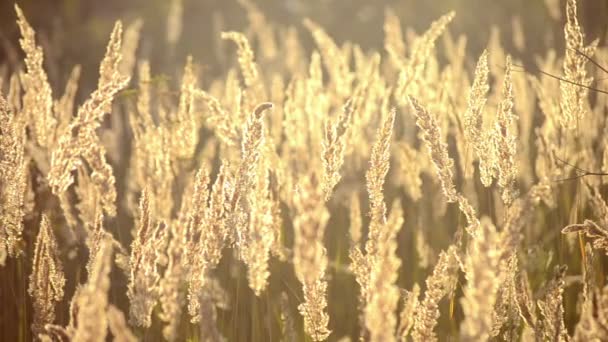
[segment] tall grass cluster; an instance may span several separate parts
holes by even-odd
[[[494,34],[481,55],[467,54],[467,37],[450,35],[450,23],[459,14],[448,12],[419,33],[405,27],[389,8],[385,14],[383,51],[365,50],[354,42],[339,44],[310,17],[290,29],[268,22],[261,7],[248,0],[239,1],[250,20],[246,32],[223,31],[212,49],[230,48],[234,60],[223,76],[210,78],[192,56],[185,60],[180,74],[163,78],[138,52],[143,21],[117,22],[109,36],[95,89],[86,96],[79,84],[81,69],[77,64],[61,85],[50,84],[45,69],[45,53],[26,14],[14,6],[24,58],[21,69],[3,68],[0,80],[0,262],[1,334],[5,340],[80,341],[437,341],[608,341],[608,288],[604,271],[608,249],[608,190],[601,177],[608,169],[608,97],[600,88],[608,73],[601,64],[608,56],[603,39],[590,40],[579,25],[576,0],[568,0],[563,8],[551,1],[556,18],[563,17],[565,49],[548,51],[525,69]],[[167,44],[174,46],[181,36],[182,1],[173,0],[167,19]],[[315,41],[313,52],[304,48],[303,39]],[[76,104],[79,93],[87,100]]]

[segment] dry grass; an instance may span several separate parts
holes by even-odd
[[[592,58],[608,54],[600,41],[588,43],[578,22],[576,0],[566,2],[565,50],[538,59],[542,69],[557,73],[562,80],[524,72],[494,37],[480,56],[466,53],[466,40],[445,35],[458,14],[446,13],[419,36],[403,29],[398,15],[386,9],[384,51],[367,51],[355,43],[338,43],[315,21],[303,18],[300,30],[272,25],[255,2],[240,0],[251,23],[248,32],[221,32],[216,49],[237,50],[228,70],[211,80],[201,76],[200,64],[190,55],[175,82],[157,76],[150,62],[138,56],[143,21],[115,25],[100,65],[97,86],[82,104],[76,104],[81,68],[75,65],[62,87],[48,84],[43,50],[24,13],[16,6],[24,66],[0,82],[0,235],[1,299],[18,313],[1,319],[15,323],[3,336],[8,340],[83,341],[196,341],[311,340],[430,341],[441,340],[608,341],[608,289],[604,272],[608,243],[608,206],[604,199],[608,189],[601,181],[608,149],[605,94],[591,95],[592,80],[605,77]],[[182,27],[183,3],[175,0],[168,5],[166,45],[178,45]],[[524,46],[520,23],[514,18],[515,46]],[[312,51],[304,50],[303,37],[316,44]],[[560,16],[560,8],[551,8],[552,16]]]

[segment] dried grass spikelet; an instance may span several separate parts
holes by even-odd
[[[136,54],[140,39],[141,29],[143,25],[143,21],[140,19],[135,19],[132,23],[128,25],[124,32],[123,42],[122,44],[121,51],[122,59],[119,66],[119,70],[121,74],[130,78],[131,78],[133,74],[133,70],[136,64],[137,58]]]
[[[201,320],[201,296],[205,296],[203,292],[209,279],[209,272],[215,268],[221,259],[222,250],[227,240],[229,232],[226,225],[224,208],[227,195],[226,190],[228,174],[227,166],[223,164],[220,168],[218,176],[212,188],[208,208],[206,202],[206,185],[208,178],[197,173],[194,193],[192,198],[188,223],[188,229],[195,232],[199,237],[193,236],[192,255],[190,263],[190,271],[188,289],[188,309],[193,323]]]
[[[573,341],[600,341],[608,337],[608,332],[600,328],[605,321],[606,317],[600,314],[604,309],[598,306],[596,301],[599,293],[596,281],[595,262],[596,257],[590,244],[588,242],[585,246],[585,255],[583,271],[583,287],[580,319],[575,328],[572,338]]]
[[[368,194],[370,201],[370,211],[371,217],[369,233],[369,240],[373,242],[381,227],[386,221],[386,205],[384,202],[383,188],[386,176],[388,172],[390,164],[390,147],[395,117],[397,111],[393,108],[384,119],[381,126],[377,132],[377,139],[372,149],[368,170],[366,174],[366,178]],[[367,251],[372,254],[376,251],[373,247]]]
[[[577,13],[577,4],[576,0],[568,0],[566,3],[566,16],[567,20],[564,30],[566,45],[565,57],[563,62],[564,80],[560,82],[560,106],[561,110],[560,123],[564,129],[574,129],[580,125],[580,120],[583,119],[588,109],[587,98],[588,90],[577,84],[589,86],[593,82],[591,78],[587,77],[586,67],[587,59],[580,52],[588,56],[592,55],[595,49],[594,44],[584,47],[584,34],[578,22]],[[574,84],[568,82],[578,83]]]
[[[171,153],[171,158],[192,158],[198,141],[198,126],[195,117],[195,96],[194,91],[196,87],[197,81],[193,63],[192,56],[188,56],[184,69],[181,86],[179,103],[175,117],[172,123],[172,134],[181,138],[172,140]]]
[[[502,191],[501,196],[504,203],[509,207],[518,194],[515,185],[518,169],[516,163],[517,142],[516,127],[516,117],[513,113],[513,93],[511,75],[511,58],[507,55],[502,93],[502,99],[498,107],[496,122],[492,139],[494,153],[496,153],[495,159],[498,176],[498,184]]]
[[[450,291],[450,283],[457,268],[457,261],[455,256],[456,250],[456,246],[450,246],[447,251],[442,251],[436,264],[432,274],[426,280],[426,291],[423,298],[418,305],[418,310],[415,315],[412,333],[412,337],[414,341],[437,341],[434,329],[440,314],[438,306],[439,302]]]
[[[448,202],[456,202],[459,198],[453,182],[453,175],[452,170],[454,163],[447,153],[447,146],[442,137],[439,124],[436,117],[422,106],[415,98],[409,97],[412,108],[413,107],[417,125],[422,131],[422,139],[426,144],[442,188],[444,194]]]
[[[298,308],[304,319],[304,331],[315,341],[323,341],[330,335],[328,328],[329,316],[326,311],[327,302],[326,297],[327,283],[325,276],[328,261],[325,249],[323,245],[323,238],[329,214],[324,204],[322,192],[313,175],[300,180],[294,199],[294,208],[295,212],[293,222],[295,234],[293,253],[294,266],[297,278],[302,283],[304,295],[304,303],[300,304]]]
[[[206,104],[209,110],[206,116],[207,124],[213,129],[216,136],[227,146],[234,146],[238,144],[240,130],[239,121],[225,109],[217,98],[207,92],[197,89],[195,92],[195,96],[203,100]]]
[[[43,68],[43,53],[42,48],[36,45],[34,31],[27,21],[22,11],[18,5],[15,5],[15,9],[18,18],[17,23],[20,29],[22,38],[20,40],[21,46],[26,55],[24,60],[27,72],[22,76],[22,83],[25,90],[25,94],[23,98],[23,110],[27,118],[28,122],[32,127],[36,143],[40,146],[50,148],[54,142],[54,132],[57,121],[53,114],[52,108],[53,104],[52,91],[48,81],[47,76]]]
[[[245,35],[241,33],[233,31],[228,32],[222,32],[221,38],[225,40],[232,40],[237,46],[237,51],[238,61],[244,80],[245,86],[252,91],[257,100],[262,100],[266,97],[263,82],[260,75],[259,70],[254,58],[254,54],[248,41]]]
[[[322,185],[322,189],[325,194],[325,202],[330,199],[333,189],[341,179],[340,170],[344,162],[345,152],[345,136],[350,125],[353,110],[351,98],[344,105],[340,116],[332,123],[325,122],[324,138],[322,142],[323,151],[322,156],[323,166]]]
[[[396,341],[395,330],[397,326],[397,321],[396,312],[400,297],[399,289],[396,284],[399,272],[401,261],[396,255],[397,243],[397,235],[404,221],[400,200],[395,200],[389,217],[386,223],[377,236],[376,248],[377,248],[376,254],[373,256],[369,282],[369,300],[365,308],[364,318],[366,326],[369,332],[370,341]]]
[[[63,299],[65,282],[65,278],[59,258],[59,253],[56,242],[48,217],[43,214],[39,231],[36,241],[33,258],[32,271],[29,281],[28,293],[31,297],[33,302],[34,315],[32,327],[32,331],[35,336],[45,331],[44,326],[53,322],[55,318],[55,304]]]
[[[161,311],[159,315],[160,320],[166,323],[162,330],[163,337],[169,341],[173,341],[178,338],[179,330],[183,308],[186,298],[186,294],[183,288],[189,270],[187,254],[188,250],[183,247],[187,245],[187,229],[175,223],[165,228],[168,230],[168,244],[166,253],[167,263],[164,273],[158,284],[159,294],[159,301],[161,305]]]
[[[100,66],[100,77],[97,90],[92,93],[90,97],[78,111],[77,115],[72,121],[67,128],[60,136],[57,145],[52,152],[51,159],[51,166],[47,176],[53,192],[58,195],[65,191],[75,181],[71,173],[85,162],[92,171],[91,178],[96,187],[96,191],[101,196],[100,201],[106,213],[110,216],[115,216],[115,203],[116,198],[115,179],[111,168],[106,159],[105,149],[101,144],[95,131],[99,126],[103,115],[111,110],[111,104],[116,94],[128,84],[129,79],[120,75],[118,71],[118,64],[120,60],[120,39],[121,25],[118,21],[112,33],[106,54]]]
[[[77,308],[75,311],[75,320],[70,323],[75,324],[69,332],[73,341],[97,341],[102,342],[106,340],[108,325],[108,318],[106,312],[108,305],[108,300],[110,285],[110,274],[112,263],[112,241],[105,239],[101,244],[99,252],[93,265],[91,273],[86,284],[79,289],[75,294],[72,300],[72,304]]]
[[[440,127],[436,117],[425,108],[414,98],[410,96],[409,101],[415,112],[417,126],[422,130],[422,140],[426,143],[430,158],[432,160],[444,194],[448,202],[458,202],[460,211],[464,214],[467,221],[466,231],[474,237],[478,232],[480,223],[476,215],[476,211],[467,199],[457,191],[453,182],[453,175],[452,170],[454,163],[452,159],[448,156],[447,144],[443,142]]]
[[[127,293],[130,303],[129,321],[136,326],[149,327],[151,324],[151,313],[158,299],[159,293],[158,284],[160,277],[158,266],[166,263],[165,251],[166,237],[165,226],[154,222],[153,200],[148,189],[144,189],[140,198],[138,227],[131,246],[131,253],[129,261],[129,281],[127,289]]]
[[[463,118],[464,134],[465,140],[470,148],[472,148],[479,161],[479,166],[481,181],[486,186],[491,185],[493,172],[492,165],[493,165],[492,154],[488,152],[488,147],[486,141],[486,134],[482,130],[483,111],[485,106],[487,93],[489,89],[488,78],[489,71],[488,66],[488,51],[484,50],[477,63],[475,71],[475,77],[468,96],[468,106]]]
[[[464,296],[461,302],[465,317],[461,326],[460,335],[461,341],[479,341],[489,339],[492,327],[492,316],[499,286],[499,263],[501,255],[501,246],[500,235],[490,220],[486,218],[481,223],[480,233],[472,242],[464,261],[464,268],[467,284],[464,290]]]
[[[569,338],[564,320],[563,294],[565,283],[564,279],[567,268],[565,265],[556,265],[553,277],[546,286],[544,290],[544,296],[536,302],[541,315],[537,327],[537,337],[552,341],[567,341]]]
[[[103,226],[103,215],[100,207],[97,207],[94,214],[94,219],[90,221],[85,221],[85,226],[87,230],[86,244],[89,251],[89,259],[86,266],[87,274],[89,275],[92,273],[95,260],[104,239],[111,238],[110,234],[104,231]]]
[[[397,338],[401,341],[405,341],[412,327],[413,327],[415,314],[417,311],[420,303],[419,298],[420,292],[420,288],[417,283],[413,285],[412,291],[402,290],[401,296],[402,298],[402,309],[399,315],[399,325],[397,331]]]
[[[268,165],[261,165],[256,176],[256,183],[249,195],[248,201],[250,210],[247,224],[241,234],[241,243],[240,250],[242,259],[248,267],[247,276],[249,285],[256,295],[260,296],[267,286],[270,273],[268,264],[270,256],[271,249],[275,244],[277,237],[274,229],[273,202],[271,198]]]
[[[24,119],[10,112],[9,105],[0,93],[0,265],[4,265],[7,256],[15,257],[21,255],[23,250],[23,242],[22,237],[23,227],[24,205],[27,183],[27,165],[24,154],[25,153],[26,133]]]
[[[435,42],[444,31],[455,15],[454,11],[444,15],[432,23],[428,30],[415,40],[410,51],[410,55],[406,62],[405,67],[401,69],[395,91],[395,97],[402,102],[406,95],[412,93],[410,87],[418,82],[423,75],[424,68],[434,47]]]
[[[122,23],[118,20],[115,24],[111,33],[109,41],[106,47],[106,52],[102,61],[100,64],[99,71],[100,75],[98,81],[98,89],[103,88],[108,85],[114,83],[120,74],[120,64],[122,60]],[[109,108],[104,111],[108,112]]]
[[[348,61],[346,57],[339,48],[331,37],[316,23],[309,19],[304,19],[303,25],[310,31],[317,46],[322,55],[323,62],[327,69],[332,83],[338,96],[342,99],[346,98],[351,92],[353,76],[350,71]]]
[[[518,258],[516,253],[507,252],[503,245],[501,249],[503,253],[496,272],[495,282],[500,285],[494,297],[495,299],[494,309],[490,319],[491,325],[490,338],[502,338],[506,340],[517,340],[520,333],[521,319],[517,299]]]
[[[238,216],[242,214],[241,209],[248,193],[254,183],[255,177],[261,154],[261,147],[264,141],[264,126],[263,113],[274,106],[270,103],[260,103],[253,111],[249,117],[243,129],[241,145],[241,158],[234,182],[234,188],[228,206],[228,213],[231,226],[237,221]],[[239,229],[236,226],[230,229]],[[232,233],[237,236],[236,231]]]

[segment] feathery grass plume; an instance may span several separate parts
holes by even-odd
[[[416,118],[416,124],[422,131],[422,140],[426,143],[430,157],[433,163],[444,194],[448,202],[456,202],[459,198],[453,182],[453,173],[452,169],[454,164],[453,160],[449,156],[447,150],[447,145],[443,140],[439,124],[435,115],[426,110],[414,97],[408,97]]]
[[[172,141],[171,158],[185,158],[183,159],[191,158],[195,151],[198,140],[198,129],[195,117],[195,108],[194,104],[195,98],[194,91],[197,81],[193,63],[192,56],[188,56],[184,69],[181,86],[178,109],[172,124],[174,127],[173,135],[181,137]]]
[[[128,325],[124,316],[123,312],[114,305],[110,304],[107,310],[107,317],[109,329],[113,336],[113,341],[118,342],[135,342],[139,340],[137,338],[130,329]]]
[[[377,139],[372,149],[368,170],[366,174],[367,189],[370,202],[370,214],[371,218],[369,230],[369,241],[376,241],[382,227],[386,222],[386,205],[384,201],[383,187],[390,165],[390,147],[396,113],[396,109],[392,109],[384,119],[377,132]],[[372,255],[376,252],[376,247],[372,244],[366,247],[368,253]]]
[[[0,265],[4,265],[7,256],[15,257],[21,255],[23,251],[23,244],[22,235],[23,229],[24,203],[27,184],[27,164],[25,158],[26,133],[24,119],[10,112],[9,105],[0,93]]]
[[[249,117],[243,129],[241,145],[241,158],[238,170],[235,176],[234,187],[228,206],[229,221],[237,222],[237,216],[241,215],[242,202],[246,201],[249,192],[255,180],[255,173],[257,170],[261,154],[261,146],[263,145],[265,136],[264,129],[264,112],[272,108],[273,103],[260,103],[253,111]],[[233,235],[238,237],[237,231],[233,231]],[[233,227],[229,228],[238,230],[239,227]]]
[[[39,231],[36,241],[33,258],[32,269],[28,291],[33,301],[34,317],[32,327],[32,331],[35,337],[44,332],[45,325],[53,322],[55,318],[55,304],[63,299],[64,292],[65,278],[59,258],[59,253],[57,245],[48,217],[43,214]]]
[[[401,263],[400,259],[396,256],[397,242],[397,234],[404,222],[403,213],[401,206],[401,202],[397,199],[393,204],[389,218],[377,235],[376,253],[373,256],[369,284],[369,301],[366,306],[364,315],[366,326],[369,332],[370,341],[396,341],[395,330],[397,326],[397,321],[396,312],[399,302],[400,296],[399,289],[396,284]]]
[[[134,66],[136,65],[137,58],[136,54],[140,39],[141,29],[143,25],[143,21],[140,19],[136,19],[129,25],[127,27],[124,32],[124,36],[121,51],[122,60],[119,66],[119,70],[121,74],[130,78],[132,77],[133,73]]]
[[[539,320],[537,328],[540,330],[536,332],[538,338],[551,341],[567,341],[569,338],[564,321],[563,294],[565,283],[564,278],[568,267],[564,265],[556,265],[553,277],[546,286],[544,290],[544,295],[537,303],[541,316]]]
[[[120,60],[120,43],[121,23],[117,22],[112,33],[105,56],[100,67],[100,76],[97,89],[78,111],[77,115],[59,137],[57,146],[53,149],[51,157],[51,166],[47,177],[53,192],[58,195],[66,191],[74,181],[72,173],[85,162],[91,170],[91,177],[105,212],[110,216],[114,216],[116,211],[115,204],[116,197],[115,180],[112,170],[106,159],[105,149],[101,144],[95,131],[99,126],[104,114],[111,110],[111,105],[115,95],[128,84],[129,78],[121,76],[118,72],[118,64]]]
[[[140,198],[138,227],[131,246],[131,253],[129,261],[129,281],[127,291],[127,295],[130,302],[130,308],[129,317],[131,323],[138,326],[149,327],[151,324],[151,313],[155,305],[159,295],[158,283],[160,279],[158,264],[163,264],[165,261],[164,248],[166,236],[166,227],[162,224],[155,224],[153,211],[154,205],[148,189],[144,189]]]
[[[362,331],[363,336],[370,333],[370,337],[375,340],[384,339],[394,339],[396,320],[394,316],[399,297],[398,290],[394,285],[396,278],[386,274],[396,274],[401,261],[394,256],[396,246],[394,239],[402,224],[402,214],[400,204],[396,204],[393,217],[391,222],[387,222],[383,190],[384,182],[389,169],[390,157],[390,145],[396,112],[393,108],[386,116],[377,131],[377,137],[372,149],[368,170],[366,174],[368,195],[370,200],[370,222],[367,242],[365,246],[366,254],[364,254],[359,245],[360,235],[360,214],[351,218],[351,247],[349,251],[351,262],[350,269],[355,275],[356,280],[360,287],[359,306],[363,313],[360,319],[362,324],[367,330]],[[382,317],[387,321],[378,321],[378,317]],[[355,210],[355,215],[360,211],[357,206]],[[374,294],[376,288],[380,289]]]
[[[495,300],[494,309],[490,320],[491,324],[490,338],[501,338],[507,340],[517,340],[519,336],[520,332],[521,321],[520,312],[517,301],[518,291],[516,282],[518,275],[518,258],[516,253],[512,253],[509,257],[505,257],[506,252],[504,244],[501,244],[500,248],[503,254],[499,263],[495,282],[500,285],[495,295]]]
[[[184,303],[185,305],[186,294],[183,288],[184,283],[189,270],[187,257],[188,253],[187,247],[187,230],[176,222],[165,228],[168,232],[168,237],[169,241],[166,253],[167,261],[167,265],[164,273],[158,284],[159,294],[159,301],[161,305],[161,311],[159,314],[159,318],[166,323],[162,330],[163,337],[169,341],[175,341],[178,337],[180,324]]]
[[[54,132],[57,121],[53,114],[52,108],[53,104],[52,91],[48,81],[47,76],[43,68],[43,49],[35,44],[35,32],[27,21],[22,11],[19,6],[15,3],[15,9],[18,18],[17,23],[20,29],[22,38],[20,40],[21,47],[25,53],[25,63],[27,72],[22,77],[22,83],[25,90],[25,94],[23,98],[23,110],[27,118],[28,122],[32,127],[36,142],[39,146],[50,148],[54,142]]]
[[[216,136],[227,146],[234,146],[238,144],[240,131],[239,120],[237,120],[225,109],[217,98],[210,94],[204,91],[196,89],[194,93],[197,98],[201,98],[206,104],[209,110],[206,120],[207,124],[213,129]]]
[[[207,258],[205,247],[207,247],[204,243],[207,236],[213,234],[213,232],[207,232],[205,228],[207,225],[207,203],[209,199],[209,172],[205,167],[201,167],[196,173],[194,183],[194,188],[189,204],[184,198],[181,211],[187,206],[186,228],[187,234],[187,244],[186,248],[188,253],[187,258],[191,266],[188,281],[188,310],[193,317],[193,321],[196,322],[200,319],[198,316],[200,310],[199,305],[199,291],[204,285],[207,275],[207,266],[209,262]]]
[[[110,274],[112,263],[113,243],[108,239],[104,239],[101,244],[100,249],[92,268],[92,272],[89,277],[87,282],[80,290],[76,292],[72,301],[76,308],[75,316],[75,325],[73,329],[70,333],[72,341],[89,341],[93,342],[97,341],[102,342],[106,340],[108,325],[108,319],[106,311],[108,306],[108,300],[110,285]]]
[[[482,220],[478,236],[474,238],[464,261],[464,270],[467,282],[464,292],[464,296],[461,301],[464,314],[464,319],[461,325],[460,336],[461,341],[481,341],[489,339],[492,327],[493,314],[499,286],[499,263],[501,255],[501,246],[500,235],[490,220],[487,218]]]
[[[322,56],[323,62],[327,69],[331,80],[334,85],[337,95],[341,98],[346,98],[351,92],[353,76],[350,71],[347,58],[333,40],[318,24],[307,18],[303,23],[306,28],[310,31]]]
[[[195,229],[199,235],[198,240],[194,238],[195,243],[192,247],[192,259],[190,263],[190,271],[188,289],[188,309],[193,323],[201,321],[200,310],[209,310],[200,307],[201,303],[201,297],[205,296],[204,290],[209,279],[209,272],[217,266],[222,256],[222,250],[228,238],[228,230],[225,222],[224,209],[227,196],[226,189],[228,176],[227,165],[222,164],[215,182],[212,188],[208,207],[203,214],[200,210],[206,207],[207,197],[205,188],[208,176],[201,176],[197,174],[194,193],[191,203],[188,225],[189,230]]]
[[[487,141],[482,130],[483,111],[485,106],[487,93],[489,89],[488,78],[489,71],[488,66],[488,51],[484,50],[477,63],[474,81],[469,93],[467,110],[464,114],[463,124],[464,128],[464,137],[469,147],[472,148],[478,158],[481,181],[486,186],[491,185],[493,172],[492,165],[493,165],[492,154],[488,152]]]
[[[426,284],[427,288],[423,298],[420,302],[414,317],[414,323],[412,333],[412,337],[414,341],[436,341],[437,339],[434,329],[440,314],[438,306],[440,300],[450,292],[450,283],[457,270],[456,248],[453,244],[447,250],[440,253],[438,261],[432,273],[426,280]]]
[[[397,331],[397,338],[401,341],[405,341],[409,333],[413,326],[414,322],[414,318],[420,304],[419,297],[420,293],[420,289],[418,284],[414,284],[412,291],[403,290],[401,295],[403,304],[402,305],[402,309],[399,315],[399,325]]]
[[[518,169],[516,163],[517,137],[514,131],[517,117],[513,113],[513,93],[511,75],[512,64],[510,55],[506,59],[505,73],[502,92],[502,99],[498,107],[496,122],[492,139],[493,147],[496,154],[495,158],[498,176],[498,183],[502,191],[501,196],[504,203],[509,206],[517,196],[517,192],[515,185]]]
[[[87,231],[86,244],[89,251],[89,259],[86,266],[87,274],[89,275],[93,272],[92,268],[98,252],[99,254],[99,249],[101,246],[101,242],[106,238],[112,237],[111,235],[105,232],[103,228],[103,215],[99,206],[95,210],[94,216],[94,220],[84,221]]]
[[[326,252],[322,242],[329,214],[324,204],[322,191],[316,182],[315,175],[302,178],[295,193],[294,204],[295,211],[293,221],[295,236],[293,251],[293,259],[296,276],[303,286],[304,302],[297,307],[304,318],[304,331],[315,341],[323,341],[331,334],[328,328],[329,316],[325,310],[327,303],[326,297],[327,283],[325,275],[328,262]]]
[[[583,301],[581,308],[580,319],[575,328],[572,338],[573,341],[601,341],[608,338],[608,331],[601,328],[606,322],[606,316],[601,314],[605,308],[598,308],[597,302],[599,293],[596,281],[596,273],[594,270],[595,256],[591,246],[588,242],[585,246],[585,261],[583,269],[583,291],[582,295]]]
[[[116,76],[121,76],[120,69],[120,64],[122,60],[122,25],[121,21],[117,21],[115,24],[111,33],[109,41],[106,47],[106,52],[102,61],[100,64],[99,71],[100,75],[98,81],[98,89],[103,88],[107,85],[114,83],[118,77]],[[110,112],[110,107],[108,104],[108,108],[103,111]],[[123,75],[122,78],[126,78]]]
[[[416,124],[422,131],[422,140],[426,143],[429,155],[433,163],[444,194],[448,202],[458,202],[460,210],[465,216],[468,224],[466,227],[467,232],[473,236],[477,234],[479,229],[480,223],[477,218],[475,210],[465,197],[458,193],[453,182],[453,175],[452,170],[454,163],[452,159],[448,156],[447,144],[443,142],[440,127],[436,117],[420,104],[415,98],[408,96],[411,105],[414,109],[416,118]]]
[[[254,54],[248,40],[244,34],[233,31],[221,33],[221,38],[225,40],[232,40],[237,46],[237,50],[238,62],[242,73],[245,86],[252,91],[257,100],[263,100],[265,97],[265,89],[259,73],[259,70],[254,58]]]
[[[405,56],[405,45],[402,34],[401,24],[398,16],[390,8],[386,8],[385,13],[383,29],[384,31],[384,48],[387,52],[395,66],[399,68],[404,67],[406,63]]]
[[[256,183],[249,195],[248,201],[250,209],[248,222],[241,233],[241,254],[240,256],[248,267],[247,276],[250,287],[258,297],[260,296],[267,286],[270,274],[268,262],[270,257],[270,252],[277,238],[274,228],[273,203],[270,194],[269,174],[268,165],[260,165],[259,170],[256,175]]]
[[[596,43],[586,47],[584,45],[584,34],[578,22],[577,13],[577,4],[576,0],[568,0],[566,3],[566,16],[567,20],[564,30],[566,46],[565,57],[563,63],[564,81],[560,81],[560,106],[561,110],[560,123],[564,129],[574,129],[580,125],[580,120],[584,118],[588,109],[587,98],[588,90],[578,84],[589,86],[593,79],[587,76],[586,67],[587,59],[581,53],[587,56],[593,55]]]
[[[434,47],[435,42],[444,31],[455,15],[455,12],[451,12],[444,15],[432,23],[428,30],[415,40],[410,51],[410,55],[406,62],[406,65],[400,71],[395,91],[395,97],[401,101],[407,95],[411,93],[410,87],[418,82],[422,76],[425,67]]]
[[[182,33],[183,0],[171,0],[169,4],[169,8],[167,14],[167,28],[166,30],[167,34],[166,38],[168,44],[172,47],[174,47],[180,37]]]
[[[323,151],[322,156],[323,165],[322,188],[325,195],[325,202],[330,199],[333,189],[341,179],[340,170],[344,162],[345,142],[345,136],[349,127],[353,111],[352,99],[349,99],[344,106],[340,116],[332,123],[325,122],[324,138],[322,142]]]

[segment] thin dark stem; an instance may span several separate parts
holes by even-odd
[[[581,51],[577,49],[571,49],[573,50],[578,54],[582,56],[598,68],[608,74],[608,69],[605,68],[593,59]]]
[[[544,75],[561,81],[584,88],[589,90],[608,95],[608,91],[592,87],[562,78],[558,76],[551,74],[540,69],[538,69],[534,70]],[[521,65],[513,64],[511,65],[522,69],[524,70],[513,70],[516,71],[525,72],[525,67]]]

